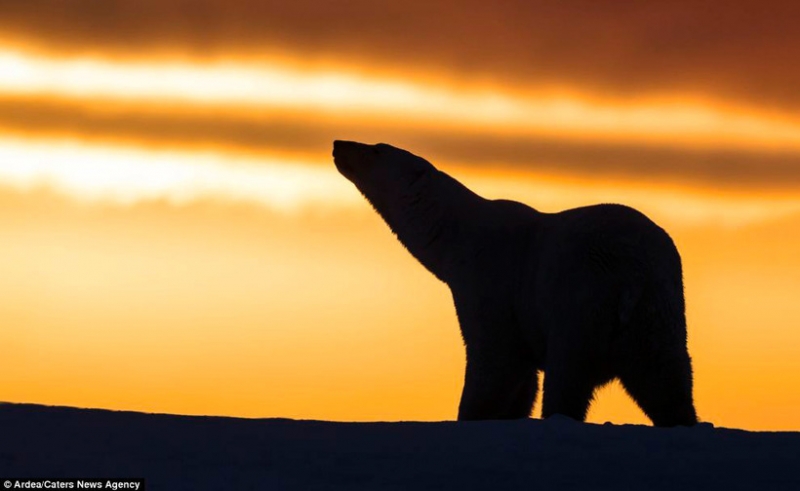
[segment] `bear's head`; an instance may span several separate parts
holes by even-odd
[[[436,170],[428,161],[405,150],[381,143],[373,145],[349,141],[335,140],[333,146],[334,163],[341,174],[353,183],[381,214],[386,218],[392,214],[391,209],[401,205],[404,199],[415,193],[415,189],[425,178],[434,174]]]
[[[474,210],[473,204],[483,200],[445,173],[437,169],[426,160],[407,151],[387,144],[372,145],[349,141],[335,140],[333,146],[333,155],[335,164],[340,173],[354,184],[381,216],[409,252],[440,280],[447,281],[447,256],[456,248],[451,241],[454,220]]]

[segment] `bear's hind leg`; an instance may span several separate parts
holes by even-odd
[[[691,363],[688,353],[665,359],[643,357],[626,367],[618,376],[624,388],[655,425],[660,427],[691,426],[698,422],[692,399],[692,376]]]
[[[506,363],[488,363],[473,359],[468,359],[464,387],[460,404],[458,417],[458,421],[505,419],[521,419],[529,417],[538,391],[538,375],[535,369],[522,366],[516,366]]]

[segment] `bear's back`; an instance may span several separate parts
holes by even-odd
[[[674,257],[678,254],[671,237],[664,230],[642,213],[630,207],[616,204],[600,204],[567,210],[549,215],[547,222],[548,233],[560,249],[574,251],[589,250],[596,248],[608,249],[608,254],[641,256],[641,260]]]
[[[682,288],[682,277],[680,256],[670,236],[660,227],[639,211],[623,205],[602,204],[567,210],[559,213],[546,215],[542,221],[539,250],[539,272],[543,274],[546,282],[558,281],[579,282],[593,279],[607,281],[613,279],[613,283],[622,288],[628,288],[635,283],[639,289],[649,284],[660,284],[676,290]]]

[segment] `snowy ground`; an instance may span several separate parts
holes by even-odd
[[[408,489],[536,489],[680,490],[693,489],[800,490],[800,433],[759,433],[702,426],[694,428],[659,429],[648,427],[579,424],[566,419],[465,423],[344,423],[175,416],[0,403],[0,479],[11,477],[146,477],[148,490],[254,489],[275,490],[339,489],[353,490]]]

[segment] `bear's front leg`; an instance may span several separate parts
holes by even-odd
[[[463,391],[459,408],[458,421],[474,420],[517,419],[529,417],[538,391],[538,372],[531,366],[524,363],[517,363],[501,356],[487,358],[470,352],[468,347],[468,357]]]
[[[452,288],[458,318],[466,348],[467,361],[464,385],[458,415],[459,420],[519,419],[529,417],[538,391],[538,376],[536,367],[524,341],[520,337],[513,312],[508,303],[509,295],[500,288],[476,290],[473,285],[494,284],[475,280],[465,284],[474,288]]]

